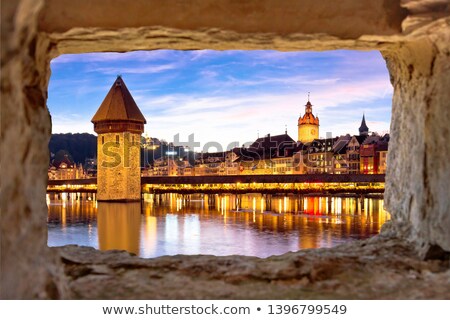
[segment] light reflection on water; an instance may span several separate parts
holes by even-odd
[[[264,196],[258,194],[234,195],[187,195],[169,194],[158,196],[145,194],[143,203],[112,203],[95,201],[95,195],[81,194],[62,194],[58,196],[53,194],[47,196],[48,212],[48,246],[59,246],[69,244],[87,245],[104,250],[116,249],[129,251],[143,257],[153,257],[180,254],[245,255],[263,257],[309,248],[330,247],[355,239],[363,239],[377,234],[385,221],[389,219],[389,215],[383,208],[383,199],[367,199],[331,197]]]

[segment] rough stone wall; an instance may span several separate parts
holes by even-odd
[[[47,44],[37,35],[37,15],[44,1],[2,1],[1,6],[1,204],[1,277],[0,298],[53,298],[64,297],[64,282],[59,278],[62,274],[55,256],[51,254],[47,246],[47,236],[46,221],[47,209],[45,201],[49,155],[47,146],[50,138],[51,122],[46,106],[49,59],[47,55]]]
[[[418,259],[411,247],[399,239],[384,239],[380,236],[366,240],[352,242],[330,249],[303,250],[263,259],[246,256],[234,256],[218,257],[205,255],[189,256],[182,255],[161,257],[156,259],[142,259],[131,256],[127,253],[114,251],[105,252],[86,247],[70,246],[54,249],[60,251],[64,259],[65,269],[74,298],[81,299],[284,299],[308,300],[313,299],[450,299],[450,271],[447,261],[431,260],[425,261]]]
[[[381,50],[387,59],[395,91],[393,105],[391,150],[388,161],[386,202],[393,219],[393,234],[409,237],[424,255],[437,246],[450,251],[450,232],[448,185],[450,168],[448,159],[449,95],[449,5],[447,0],[410,1],[406,0],[361,0],[325,1],[230,1],[198,0],[191,2],[105,0],[101,1],[41,0],[2,1],[1,20],[1,173],[1,298],[49,298],[66,297],[66,282],[56,260],[46,246],[46,218],[45,195],[50,119],[45,103],[49,74],[49,60],[59,54],[98,51],[119,51],[165,49],[218,49],[330,50],[334,49]]]
[[[415,40],[384,52],[390,72],[394,91],[391,130],[390,151],[388,155],[387,180],[385,196],[387,209],[391,212],[399,236],[407,236],[415,243],[423,256],[439,254],[440,249],[450,252],[450,199],[448,185],[450,178],[450,145],[448,139],[450,135],[450,35],[447,21],[441,21]]]
[[[126,132],[112,133],[99,134],[98,139],[97,156],[98,160],[97,185],[97,200],[101,201],[116,200],[140,200],[141,195],[140,168],[140,135]],[[115,145],[117,135],[119,138],[119,146]]]
[[[60,0],[47,0],[39,22],[39,28],[52,40],[60,54],[105,51],[115,51],[122,52],[134,50],[173,49],[188,50],[203,49],[226,50],[238,49],[242,50],[269,49],[285,51],[299,50],[370,49],[376,50],[400,39],[401,25],[407,13],[399,4],[400,0],[340,0],[338,6],[334,0],[317,1],[313,0],[292,1],[288,0],[262,0],[232,1],[196,0],[187,2],[159,0],[155,1],[135,0],[131,6],[127,0],[117,0],[104,2]]]
[[[297,33],[308,34],[325,34],[343,39],[355,39],[363,35],[385,35],[396,34],[401,31],[401,23],[406,15],[406,10],[399,6],[399,0],[340,0],[338,5],[334,0],[327,1],[307,0],[296,1],[288,0],[248,0],[242,1],[192,0],[188,1],[146,0],[134,0],[132,6],[128,0],[118,0],[100,1],[80,0],[75,2],[70,0],[47,0],[40,21],[40,30],[50,33],[61,33],[78,28],[88,29],[99,27],[105,30],[110,30],[156,26],[161,30],[168,28],[183,30],[205,30],[209,28],[215,28],[217,32],[221,30],[227,30],[239,33],[270,33],[274,35],[284,35]]]

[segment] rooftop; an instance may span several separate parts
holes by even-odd
[[[145,124],[146,120],[139,109],[121,76],[118,76],[99,108],[92,119],[91,122],[95,123],[105,121],[127,121],[140,122]]]

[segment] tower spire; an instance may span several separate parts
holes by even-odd
[[[360,135],[368,135],[369,129],[366,124],[365,118],[365,114],[363,113],[362,121],[361,122],[361,126],[359,127],[359,131]]]
[[[305,111],[306,115],[308,113],[312,113],[312,105],[310,101],[310,92],[308,92],[308,100],[305,106]]]
[[[304,115],[299,117],[298,122],[298,141],[305,143],[310,142],[319,137],[319,120],[312,112],[312,104],[310,101],[310,92],[308,92],[308,100],[305,106],[305,111]],[[287,133],[287,128],[286,131]]]

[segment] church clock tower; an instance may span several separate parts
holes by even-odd
[[[97,149],[97,201],[118,201],[122,202],[135,201],[140,201],[141,195],[140,150],[140,139],[143,132],[146,120],[139,109],[121,77],[119,75],[91,121],[94,125],[94,131],[98,134]]]
[[[308,96],[308,100],[305,106],[305,114],[299,117],[298,122],[298,141],[304,143],[310,142],[314,140],[319,138],[319,118],[314,116],[312,112],[312,105],[309,99],[309,93]]]

